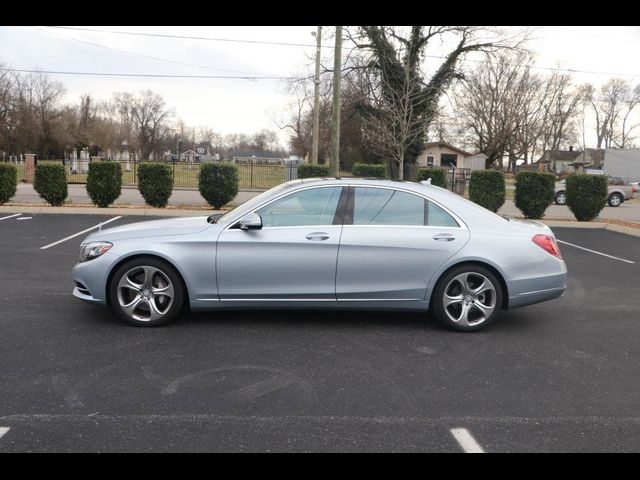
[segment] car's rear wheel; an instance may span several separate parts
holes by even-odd
[[[558,192],[555,197],[555,203],[559,205],[565,205],[566,203],[566,195],[564,191],[560,191],[562,192]]]
[[[463,265],[449,271],[440,279],[435,288],[432,297],[432,311],[437,320],[452,329],[462,331],[477,331],[487,326],[496,316],[500,310],[502,302],[502,292],[500,284],[493,273],[484,267],[473,265]]]
[[[122,319],[131,324],[138,326],[152,327],[165,324],[176,318],[182,310],[185,297],[181,280],[175,269],[160,259],[148,257],[140,257],[127,262],[118,268],[112,278],[109,290],[111,306]]]
[[[617,207],[622,204],[624,199],[623,199],[622,195],[621,195],[617,193],[613,193],[609,196],[608,200],[608,204],[612,207]]]

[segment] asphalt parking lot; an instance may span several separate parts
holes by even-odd
[[[192,314],[165,328],[143,329],[124,325],[105,309],[82,303],[72,297],[70,273],[83,235],[67,238],[115,217],[92,215],[2,215],[0,222],[0,452],[25,451],[475,451],[640,451],[640,239],[605,230],[555,229],[569,270],[568,292],[559,300],[506,312],[483,332],[472,334],[453,333],[420,314],[361,312],[228,312]],[[149,219],[124,216],[111,222],[109,226]]]

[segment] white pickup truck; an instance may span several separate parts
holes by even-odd
[[[638,190],[638,186],[635,184],[626,185],[620,178],[609,176],[608,197],[608,202],[609,206],[616,207],[620,206],[625,201],[636,197]],[[566,180],[563,179],[555,184],[555,203],[559,205],[566,205]]]

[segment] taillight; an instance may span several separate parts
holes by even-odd
[[[559,249],[554,237],[550,235],[542,234],[537,234],[532,237],[532,241],[537,245],[546,251],[550,254],[558,258],[563,259]]]

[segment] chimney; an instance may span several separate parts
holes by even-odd
[[[569,146],[569,151],[572,152],[573,152],[573,146]]]

